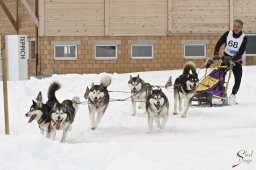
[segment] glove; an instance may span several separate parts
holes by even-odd
[[[209,68],[214,62],[211,58],[207,60],[204,65],[203,68]]]
[[[230,66],[230,61],[232,61],[232,57],[228,56],[223,56],[223,60],[222,63],[227,66]]]
[[[219,60],[219,55],[215,54],[213,58],[213,60]]]

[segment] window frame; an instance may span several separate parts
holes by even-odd
[[[206,57],[207,53],[207,45],[210,44],[210,40],[204,39],[202,40],[181,40],[181,44],[183,47],[183,53],[184,59],[204,59]],[[185,47],[189,45],[191,46],[195,45],[193,46],[197,45],[201,45],[204,46],[204,56],[186,56],[185,53]]]
[[[94,53],[95,55],[94,56],[95,60],[116,60],[117,58],[118,47],[117,44],[95,44]],[[115,56],[113,57],[104,57],[100,56],[102,57],[97,57],[96,53],[97,51],[97,46],[115,46]]]
[[[245,52],[245,56],[256,56],[256,51],[255,54],[248,54],[246,50]],[[247,33],[249,34],[244,34],[248,37],[249,36],[255,36],[256,38],[256,33],[251,33],[253,34]],[[248,44],[248,40],[247,38],[247,42]]]
[[[152,44],[131,44],[131,58],[136,60],[141,59],[154,59],[154,45]],[[144,57],[138,56],[133,56],[133,46],[151,46],[151,50],[152,56],[142,56]]]
[[[62,44],[61,45],[55,44],[54,47],[54,59],[57,60],[77,60],[78,59],[77,52],[77,45],[73,45],[67,44],[66,45]],[[63,57],[65,56],[61,57],[56,57],[56,47],[70,47],[73,46],[76,48],[75,51],[75,57]]]

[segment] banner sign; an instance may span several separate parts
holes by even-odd
[[[19,53],[20,59],[28,59],[28,46],[27,39],[27,35],[19,35],[19,46],[18,44],[19,49]]]

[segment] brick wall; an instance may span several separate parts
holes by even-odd
[[[47,37],[40,37],[39,42],[39,54],[41,58],[41,73],[45,74],[50,75],[56,72],[60,74],[71,73],[97,73],[104,72],[115,73],[113,72],[121,73],[130,72],[147,71],[164,70],[181,69],[186,61],[184,58],[184,47],[181,43],[181,40],[209,40],[210,42],[207,46],[207,56],[212,56],[213,54],[214,47],[220,35],[207,35],[197,34],[195,35],[184,35],[162,36],[124,36],[120,37],[114,36],[106,37],[102,36],[88,37],[89,36],[83,37],[76,36],[74,37],[57,37],[53,36]],[[54,47],[51,42],[57,40],[77,40],[81,42],[77,49],[78,56],[78,60],[74,61],[64,61],[54,60]],[[94,40],[121,40],[121,44],[118,47],[118,58],[115,60],[95,60],[94,56],[94,52],[92,42]],[[154,46],[154,59],[145,59],[137,60],[131,59],[131,47],[129,43],[128,45],[128,40],[156,40],[157,42]],[[30,61],[29,72],[31,76],[35,74],[35,70],[31,65],[35,65],[34,61]],[[202,60],[193,60],[198,67],[202,65],[204,61]]]

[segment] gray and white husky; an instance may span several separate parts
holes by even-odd
[[[157,90],[153,90],[151,94],[147,97],[146,102],[146,109],[148,116],[148,131],[149,135],[152,131],[153,127],[153,121],[154,119],[157,124],[157,128],[158,127],[161,129],[163,129],[168,119],[169,104],[168,100],[166,96],[162,91],[161,89],[155,89]]]
[[[177,106],[179,102],[179,111],[182,111],[181,118],[185,118],[187,116],[187,112],[191,104],[193,96],[194,96],[197,83],[199,80],[198,81],[198,76],[196,72],[196,67],[194,63],[190,61],[184,65],[183,72],[183,74],[178,77],[175,81],[174,86],[174,115],[178,114]]]
[[[99,85],[94,85],[96,84],[92,83],[90,88],[88,92],[88,102],[89,114],[91,122],[91,129],[94,130],[96,129],[102,118],[109,104],[109,99],[110,97],[107,88],[111,83],[111,77],[107,75],[103,75],[101,78],[100,83]]]
[[[145,104],[147,96],[151,94],[152,90],[152,86],[148,83],[146,83],[137,75],[136,77],[132,77],[130,74],[130,80],[129,78],[128,84],[131,90],[131,94],[132,108],[132,116],[135,116],[136,114],[136,102],[138,102],[140,103],[138,107],[140,109],[144,106],[145,109]]]
[[[40,130],[43,135],[46,130],[47,134],[46,132],[47,137],[50,137],[50,129],[51,115],[51,111],[55,103],[59,103],[57,99],[56,98],[55,93],[59,88],[60,90],[60,86],[57,82],[53,82],[49,87],[48,92],[48,100],[45,105],[42,100],[42,96],[41,91],[38,95],[37,97],[37,101],[36,103],[33,99],[32,102],[32,104],[29,111],[25,114],[26,117],[30,117],[29,121],[27,122],[31,123],[34,120],[36,120],[39,126]]]
[[[62,139],[61,137],[61,142],[65,142],[68,130],[71,130],[71,126],[74,120],[76,112],[77,112],[78,108],[78,104],[80,104],[80,101],[78,97],[75,97],[71,100],[65,100],[61,103],[55,103],[53,108],[51,112],[51,140],[55,140],[56,132],[58,130],[63,130]]]

